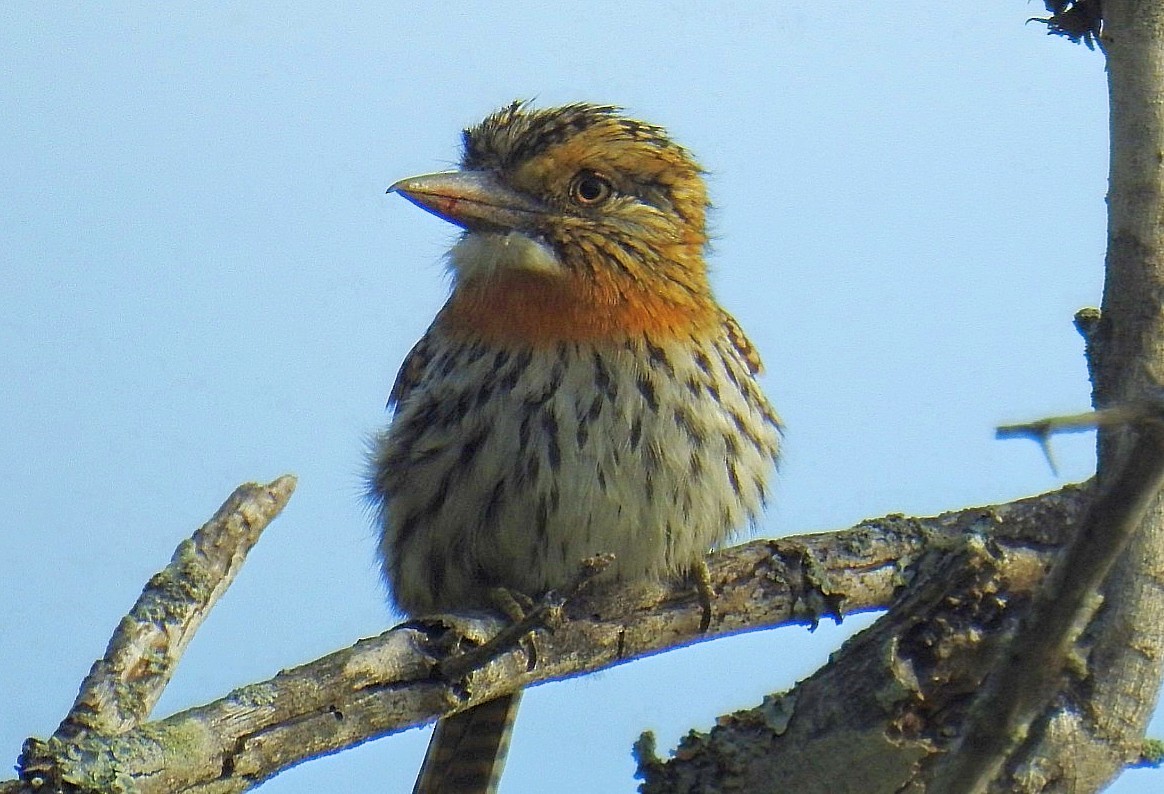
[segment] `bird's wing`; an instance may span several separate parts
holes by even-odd
[[[432,334],[426,333],[412,348],[405,358],[395,380],[388,399],[387,408],[394,411],[405,401],[423,374],[434,354],[434,348],[430,338]]]
[[[762,361],[757,351],[737,321],[729,314],[721,309],[721,320],[725,329],[728,339],[746,363],[752,375],[759,374],[763,369]]]

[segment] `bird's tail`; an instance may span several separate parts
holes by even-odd
[[[439,721],[430,742],[413,794],[493,794],[496,790],[506,758],[510,735],[520,700],[520,691],[498,698]]]

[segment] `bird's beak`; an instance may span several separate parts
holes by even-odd
[[[388,193],[399,193],[415,204],[443,219],[469,230],[530,228],[547,209],[543,204],[504,185],[492,173],[481,171],[454,171],[421,175],[400,180],[388,188]]]

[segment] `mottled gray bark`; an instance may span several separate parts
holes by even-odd
[[[1151,0],[1104,0],[1104,41],[1109,76],[1111,152],[1106,278],[1101,318],[1095,339],[1094,403],[1099,407],[1158,395],[1164,374],[1164,73],[1164,4]],[[1026,758],[1062,756],[1061,766],[1076,775],[1063,775],[1054,790],[1096,791],[1139,754],[1141,740],[1153,710],[1164,669],[1164,504],[1157,498],[1102,589],[1103,601],[1097,618],[1087,631],[1087,668],[1066,694],[1071,709],[1060,710],[1059,723],[1070,718],[1078,732],[1067,740],[1041,739],[1026,752]],[[1105,432],[1100,436],[1100,480],[1111,478],[1120,451],[1134,442],[1125,433]]]

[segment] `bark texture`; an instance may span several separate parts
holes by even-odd
[[[1159,398],[1164,366],[1164,5],[1152,0],[1104,0],[1104,42],[1109,76],[1111,149],[1106,277],[1100,324],[1097,329],[1094,401],[1097,408],[1144,398]],[[1095,791],[1139,756],[1142,737],[1154,707],[1164,668],[1164,504],[1157,498],[1102,589],[1102,607],[1087,633],[1089,655],[1086,671],[1066,695],[1067,704],[1048,725],[1047,736],[1029,749],[1027,758],[1046,758],[1048,783],[1043,790]],[[1120,452],[1133,442],[1124,432],[1101,433],[1099,471],[1101,481],[1110,477]],[[1069,722],[1078,729],[1066,736],[1049,728]]]
[[[538,682],[577,675],[691,643],[744,631],[791,624],[813,624],[821,618],[884,607],[908,583],[933,578],[926,572],[989,547],[999,562],[995,573],[1017,592],[1029,594],[1087,503],[1085,490],[1074,486],[1010,504],[963,510],[931,518],[884,517],[840,532],[752,542],[709,557],[711,581],[718,594],[711,628],[701,632],[702,608],[696,593],[685,585],[627,588],[570,601],[553,632],[538,632],[535,641],[497,649],[480,668],[450,676],[441,672],[450,653],[478,646],[502,630],[502,622],[453,616],[401,626],[265,681],[237,689],[218,701],[116,733],[82,730],[25,743],[21,780],[0,783],[1,793],[45,791],[157,794],[242,792],[297,763],[433,720]],[[178,581],[161,596],[182,599],[181,566]],[[233,543],[249,543],[248,533],[235,533]]]

